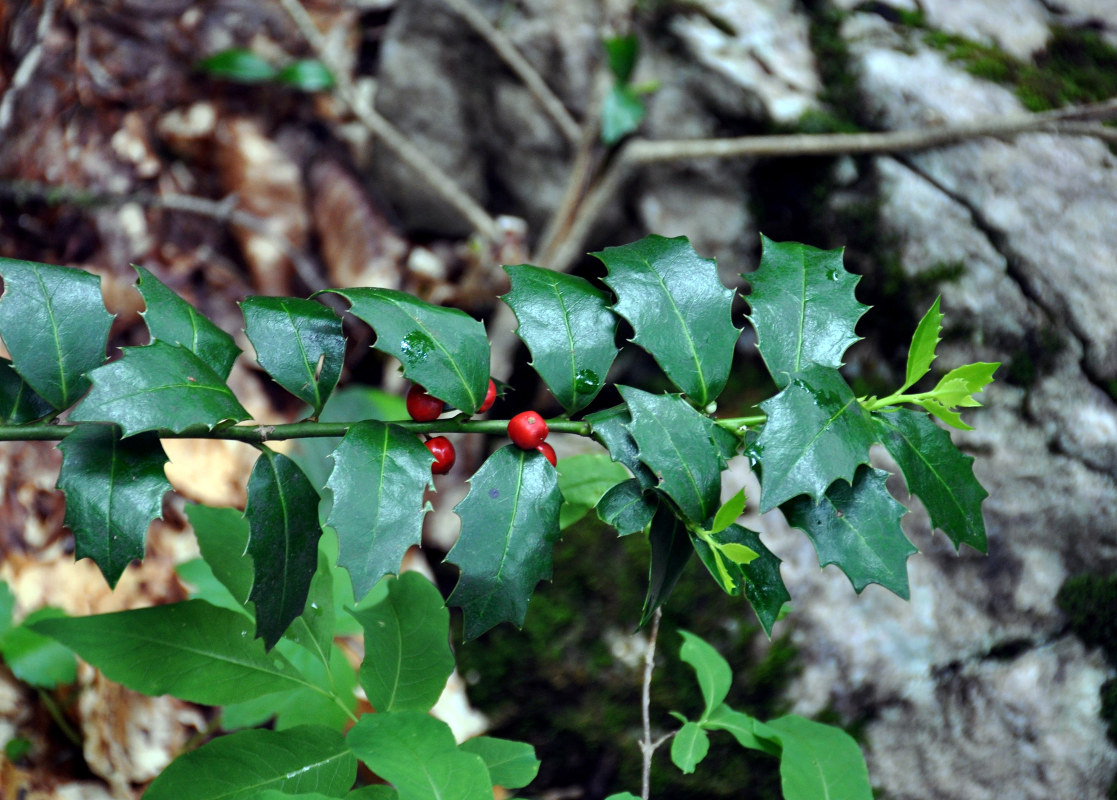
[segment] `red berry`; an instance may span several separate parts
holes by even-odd
[[[481,413],[488,411],[493,406],[497,394],[496,385],[490,378],[485,398],[481,406],[479,407],[478,412]]]
[[[542,417],[536,411],[525,411],[512,417],[507,426],[508,435],[515,444],[521,448],[527,450],[535,449],[543,443],[548,433],[548,428]]]
[[[440,475],[448,473],[454,465],[456,458],[455,449],[447,437],[439,436],[426,441],[426,446],[434,456],[435,460],[431,466],[432,473]]]
[[[552,466],[557,466],[557,456],[553,447],[544,441],[536,449],[545,456]]]
[[[413,384],[408,391],[406,398],[406,404],[407,410],[412,419],[419,422],[429,422],[438,418],[444,409],[442,401],[426,393],[425,389],[417,384]]]

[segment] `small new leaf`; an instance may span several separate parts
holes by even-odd
[[[709,533],[717,533],[732,525],[743,512],[746,504],[745,489],[743,488],[723,504],[716,514]]]
[[[937,345],[941,340],[941,333],[943,316],[939,310],[940,298],[936,299],[919,323],[911,341],[907,362],[905,382],[899,391],[903,391],[917,383],[929,370],[936,356]]]

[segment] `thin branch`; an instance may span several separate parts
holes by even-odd
[[[357,91],[347,73],[330,53],[325,39],[309,15],[298,0],[278,0],[294,22],[320,61],[331,71],[337,84],[335,94],[365,126],[395,155],[420,176],[439,197],[459,212],[479,234],[489,240],[496,239],[497,226],[492,216],[461,188],[456,181],[409,141],[406,136],[375,110],[366,97]]]
[[[44,0],[42,12],[36,28],[35,42],[17,68],[8,88],[0,102],[0,132],[4,131],[11,122],[16,95],[30,82],[41,60],[45,40],[54,18],[56,0]]]
[[[581,137],[581,130],[579,125],[568,112],[565,106],[549,87],[539,73],[512,44],[505,35],[498,30],[467,0],[443,0],[477,32],[524,84],[555,123],[563,135],[571,145],[577,145]]]
[[[657,608],[653,615],[648,637],[648,644],[645,651],[641,701],[643,736],[640,745],[642,756],[642,783],[641,796],[642,800],[650,800],[650,774],[652,757],[656,749],[670,737],[664,737],[654,743],[652,740],[650,718],[650,691],[655,658],[655,651],[662,614],[661,608]]]

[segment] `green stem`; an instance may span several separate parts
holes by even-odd
[[[766,415],[757,415],[714,420],[718,425],[731,431],[736,432],[747,427],[753,427],[765,423],[767,419]]]
[[[83,744],[81,737],[75,729],[70,725],[63,712],[53,697],[47,692],[41,689],[38,692],[40,701],[47,710],[51,717],[62,732],[70,742],[80,748]]]

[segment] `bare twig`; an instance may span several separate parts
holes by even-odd
[[[662,610],[658,607],[653,615],[644,658],[644,670],[641,699],[643,734],[640,744],[642,756],[642,783],[641,796],[642,800],[650,800],[650,774],[652,757],[656,749],[670,737],[663,737],[653,742],[651,733],[650,712],[650,695],[652,676],[654,669],[655,651],[662,614]]]
[[[580,126],[569,113],[561,100],[557,97],[537,71],[499,30],[467,0],[443,0],[479,34],[524,84],[555,123],[563,135],[571,145],[577,145],[581,136]]]
[[[490,240],[496,238],[497,226],[492,216],[461,188],[457,182],[408,140],[406,136],[375,110],[366,97],[357,91],[347,73],[332,55],[323,36],[298,0],[278,0],[298,27],[317,57],[333,73],[336,83],[335,95],[347,106],[357,119],[403,162],[419,175],[439,197],[459,212],[480,235]]]
[[[12,118],[16,94],[29,83],[42,57],[44,42],[54,18],[56,0],[44,0],[42,12],[36,28],[35,42],[21,62],[15,72],[8,88],[0,102],[0,133],[6,129]]]

